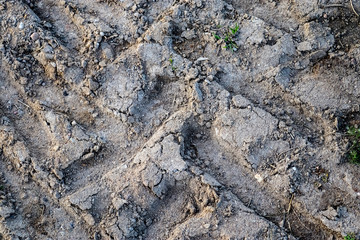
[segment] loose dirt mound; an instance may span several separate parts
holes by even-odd
[[[341,239],[349,233],[360,238],[360,167],[347,162],[348,142],[345,135],[346,126],[359,123],[359,68],[360,56],[359,21],[348,1],[223,0],[59,0],[0,0],[0,239],[296,239]],[[353,1],[355,9],[359,1]]]

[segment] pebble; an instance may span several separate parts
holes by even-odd
[[[54,195],[54,196],[56,199],[60,199],[61,197],[61,195],[57,190]]]
[[[99,64],[101,67],[105,67],[106,66],[106,62],[104,60],[99,63]]]
[[[92,215],[88,213],[86,213],[83,217],[83,218],[87,224],[91,226],[95,225],[95,221]]]
[[[87,66],[88,62],[86,60],[82,60],[81,62],[81,66],[84,68]]]
[[[254,176],[256,180],[260,183],[263,182],[264,178],[259,174],[257,174]]]
[[[306,41],[299,43],[298,47],[296,48],[300,51],[303,52],[312,50],[312,47],[310,42]]]
[[[95,145],[93,149],[95,152],[99,152],[100,148],[100,146],[99,145]]]
[[[196,99],[201,102],[201,101],[205,100],[203,98],[203,95],[199,85],[199,82],[195,82],[194,85],[194,91]]]
[[[23,30],[25,26],[23,22],[20,22],[18,28],[21,30]]]
[[[118,210],[124,205],[127,204],[127,201],[123,199],[119,198],[114,198],[112,201],[112,203],[115,209]]]
[[[20,198],[22,199],[26,199],[28,197],[27,193],[23,192],[20,194]]]
[[[53,172],[57,178],[61,180],[64,176],[61,170],[57,169],[54,169]]]
[[[222,186],[216,179],[209,174],[207,173],[205,173],[205,174],[201,176],[201,181],[205,184],[207,184],[214,187],[218,187]]]
[[[198,69],[194,68],[191,68],[188,72],[185,77],[185,80],[190,80],[194,79],[198,76],[199,72]]]
[[[43,52],[46,53],[52,53],[53,52],[53,48],[49,45],[47,45],[43,48]]]
[[[94,157],[96,155],[93,153],[87,153],[89,154],[85,154],[82,158],[82,160],[88,160]]]
[[[33,41],[35,41],[39,39],[39,34],[35,32],[30,35],[32,36],[30,36]]]
[[[28,78],[24,77],[20,77],[20,84],[25,85],[28,83]]]

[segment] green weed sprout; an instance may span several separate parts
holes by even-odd
[[[356,240],[355,234],[354,233],[351,233],[347,234],[344,238],[344,240]]]
[[[175,72],[176,68],[174,65],[174,58],[173,60],[172,56],[170,56],[169,61],[173,72]]]
[[[348,156],[351,163],[356,164],[360,164],[360,128],[353,126],[349,127],[347,127],[347,133],[351,142],[351,145],[349,149],[349,154]]]
[[[234,28],[230,28],[232,34],[234,35],[238,32],[239,28],[239,24],[238,26],[237,22]]]
[[[234,52],[235,51],[239,48],[238,47],[233,38],[234,38],[237,33],[238,33],[240,27],[237,23],[236,24],[234,27],[230,27],[228,31],[221,35],[217,34],[218,33],[213,33],[213,35],[216,40],[220,40],[222,39],[226,45],[222,48],[229,49]]]

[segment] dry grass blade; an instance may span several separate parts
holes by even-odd
[[[291,199],[290,199],[287,211],[288,215],[289,214],[291,210],[293,198],[294,198],[294,194],[292,194]]]
[[[353,0],[350,0],[350,5],[353,11],[358,18],[359,16],[359,15],[357,11],[355,9],[353,4]]]

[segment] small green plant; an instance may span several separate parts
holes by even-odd
[[[213,35],[216,40],[220,40],[222,38],[220,36],[214,33],[213,34]]]
[[[344,238],[344,240],[356,240],[355,234],[354,233],[351,233],[347,234]]]
[[[234,28],[230,28],[231,31],[234,36],[238,31],[239,29],[239,24],[238,26],[237,22]]]
[[[177,71],[176,70],[176,67],[174,65],[174,58],[173,60],[172,56],[170,56],[169,61],[173,72]]]
[[[356,164],[360,164],[360,128],[359,128],[356,126],[349,126],[351,127],[347,127],[347,133],[351,142],[351,145],[349,149],[349,156],[348,154],[349,160],[350,162]]]
[[[213,33],[214,38],[217,40],[223,40],[225,44],[224,48],[226,49],[230,49],[231,51],[235,51],[239,48],[233,38],[235,37],[239,30],[240,26],[236,23],[237,24],[233,27],[230,27],[229,30],[224,33],[221,34]]]

